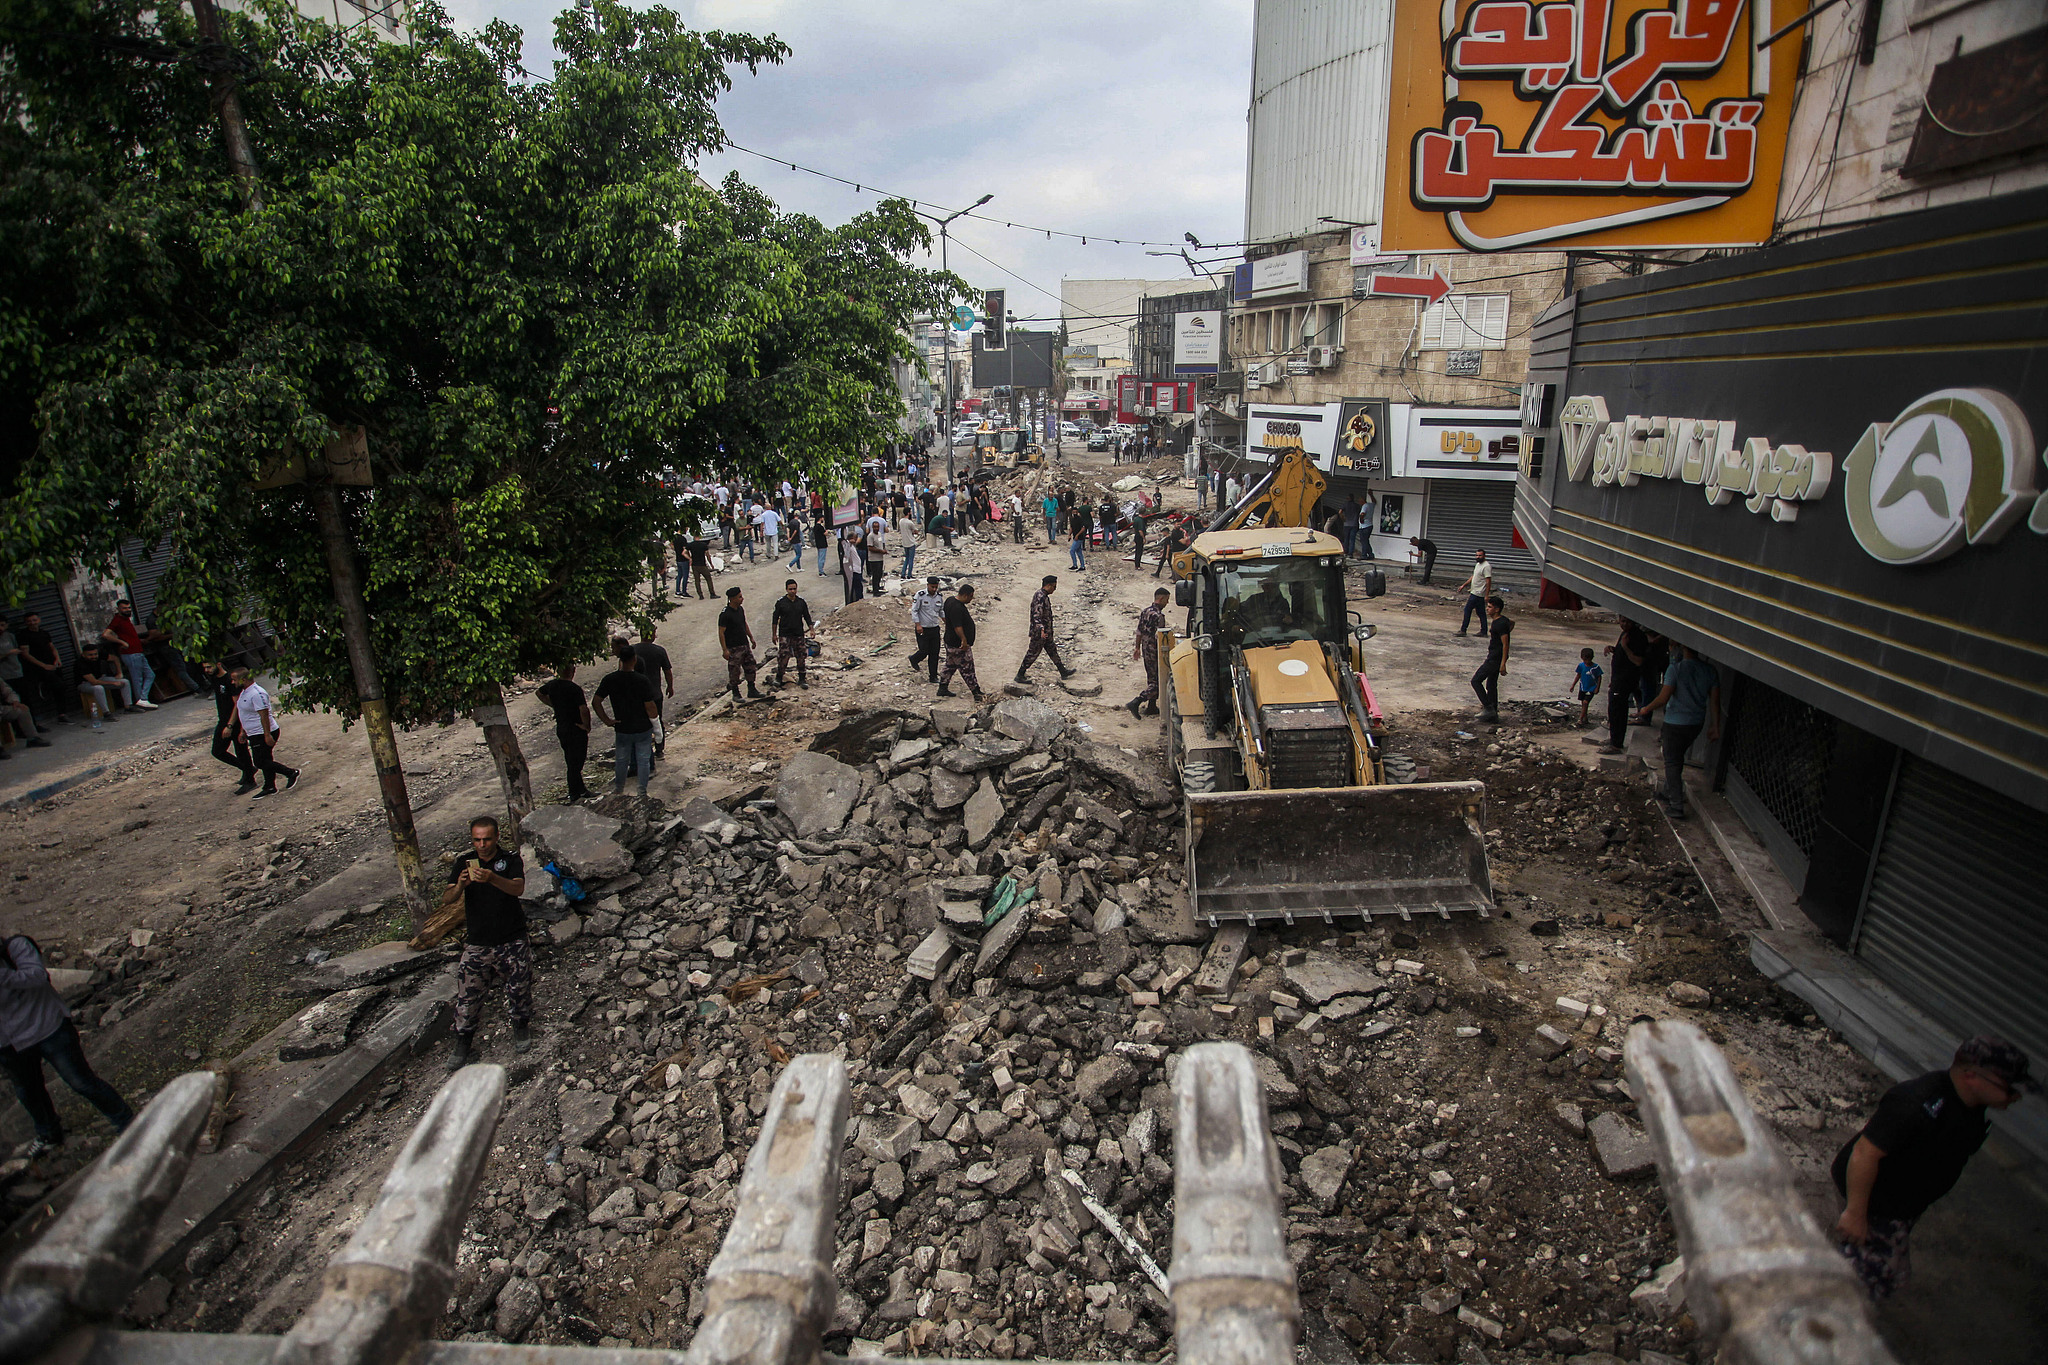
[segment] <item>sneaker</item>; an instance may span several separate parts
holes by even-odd
[[[251,799],[263,799],[277,794],[275,787],[266,787],[253,793]]]
[[[287,772],[285,784],[285,790],[290,790],[295,786],[300,776],[300,770],[292,769]]]
[[[45,748],[52,747],[50,741],[38,735],[29,737],[26,742],[28,747],[37,748]]]
[[[256,790],[258,784],[253,781],[244,781],[234,789],[232,794],[238,796],[247,794]]]
[[[23,1154],[26,1159],[33,1160],[59,1151],[61,1147],[61,1142],[54,1142],[38,1137],[31,1142]]]
[[[470,1039],[461,1034],[453,1034],[454,1043],[444,1067],[450,1072],[457,1071],[471,1063],[474,1058]]]
[[[147,711],[151,711],[159,709],[159,704],[154,703],[145,699],[137,701],[132,709]]]
[[[512,1027],[513,1049],[515,1053],[522,1054],[529,1052],[533,1044],[530,1027],[526,1022],[515,1022]]]
[[[101,720],[97,719],[93,719],[90,723],[90,729],[97,731],[103,729]]]

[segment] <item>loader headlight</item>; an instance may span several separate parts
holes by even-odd
[[[1362,623],[1353,628],[1354,637],[1361,643],[1373,639],[1377,633],[1377,625],[1370,623]]]
[[[1213,650],[1215,646],[1214,636],[1207,634],[1200,634],[1193,637],[1193,645],[1198,650],[1206,651]]]

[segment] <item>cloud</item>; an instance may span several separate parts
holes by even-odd
[[[1056,316],[1055,297],[1062,277],[1190,278],[1179,256],[1155,257],[1107,238],[1236,242],[1242,236],[1245,124],[1253,0],[1092,0],[865,0],[700,0],[675,6],[694,27],[775,35],[794,49],[787,63],[750,78],[742,71],[720,106],[721,121],[735,143],[948,209],[994,193],[983,213],[1009,221],[1087,233],[1089,244],[964,219],[953,226],[952,268],[977,288],[1009,287],[1011,309],[1022,317]],[[729,151],[699,168],[713,182],[734,170],[785,206],[836,224],[873,205],[877,196]],[[529,70],[549,72],[556,0],[449,0],[450,12],[464,26],[501,16],[525,30]]]

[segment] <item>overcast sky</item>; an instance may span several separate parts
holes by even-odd
[[[1098,244],[1095,234],[1177,242],[1190,230],[1203,241],[1237,242],[1241,235],[1252,0],[680,0],[674,7],[693,27],[776,35],[794,51],[787,62],[751,78],[741,72],[719,108],[726,133],[738,144],[950,209],[992,192],[996,197],[982,212],[1037,226],[1087,233],[1090,244],[963,219],[953,225],[952,268],[976,288],[1009,287],[1009,309],[1020,318],[1054,317],[1061,277],[1192,278],[1179,257],[1150,258],[1141,247]],[[840,224],[876,197],[730,151],[700,168],[709,181],[735,170],[785,207]],[[524,29],[530,71],[551,72],[553,20],[561,0],[447,0],[458,23],[475,25],[497,15]]]

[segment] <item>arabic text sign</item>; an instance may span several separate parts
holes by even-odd
[[[1215,373],[1219,363],[1222,314],[1219,309],[1174,314],[1174,368],[1177,373],[1188,372]]]
[[[1799,56],[1796,39],[1759,51],[1753,45],[1801,10],[1798,0],[1397,0],[1383,245],[1393,251],[1752,245],[1767,240],[1772,228]]]

